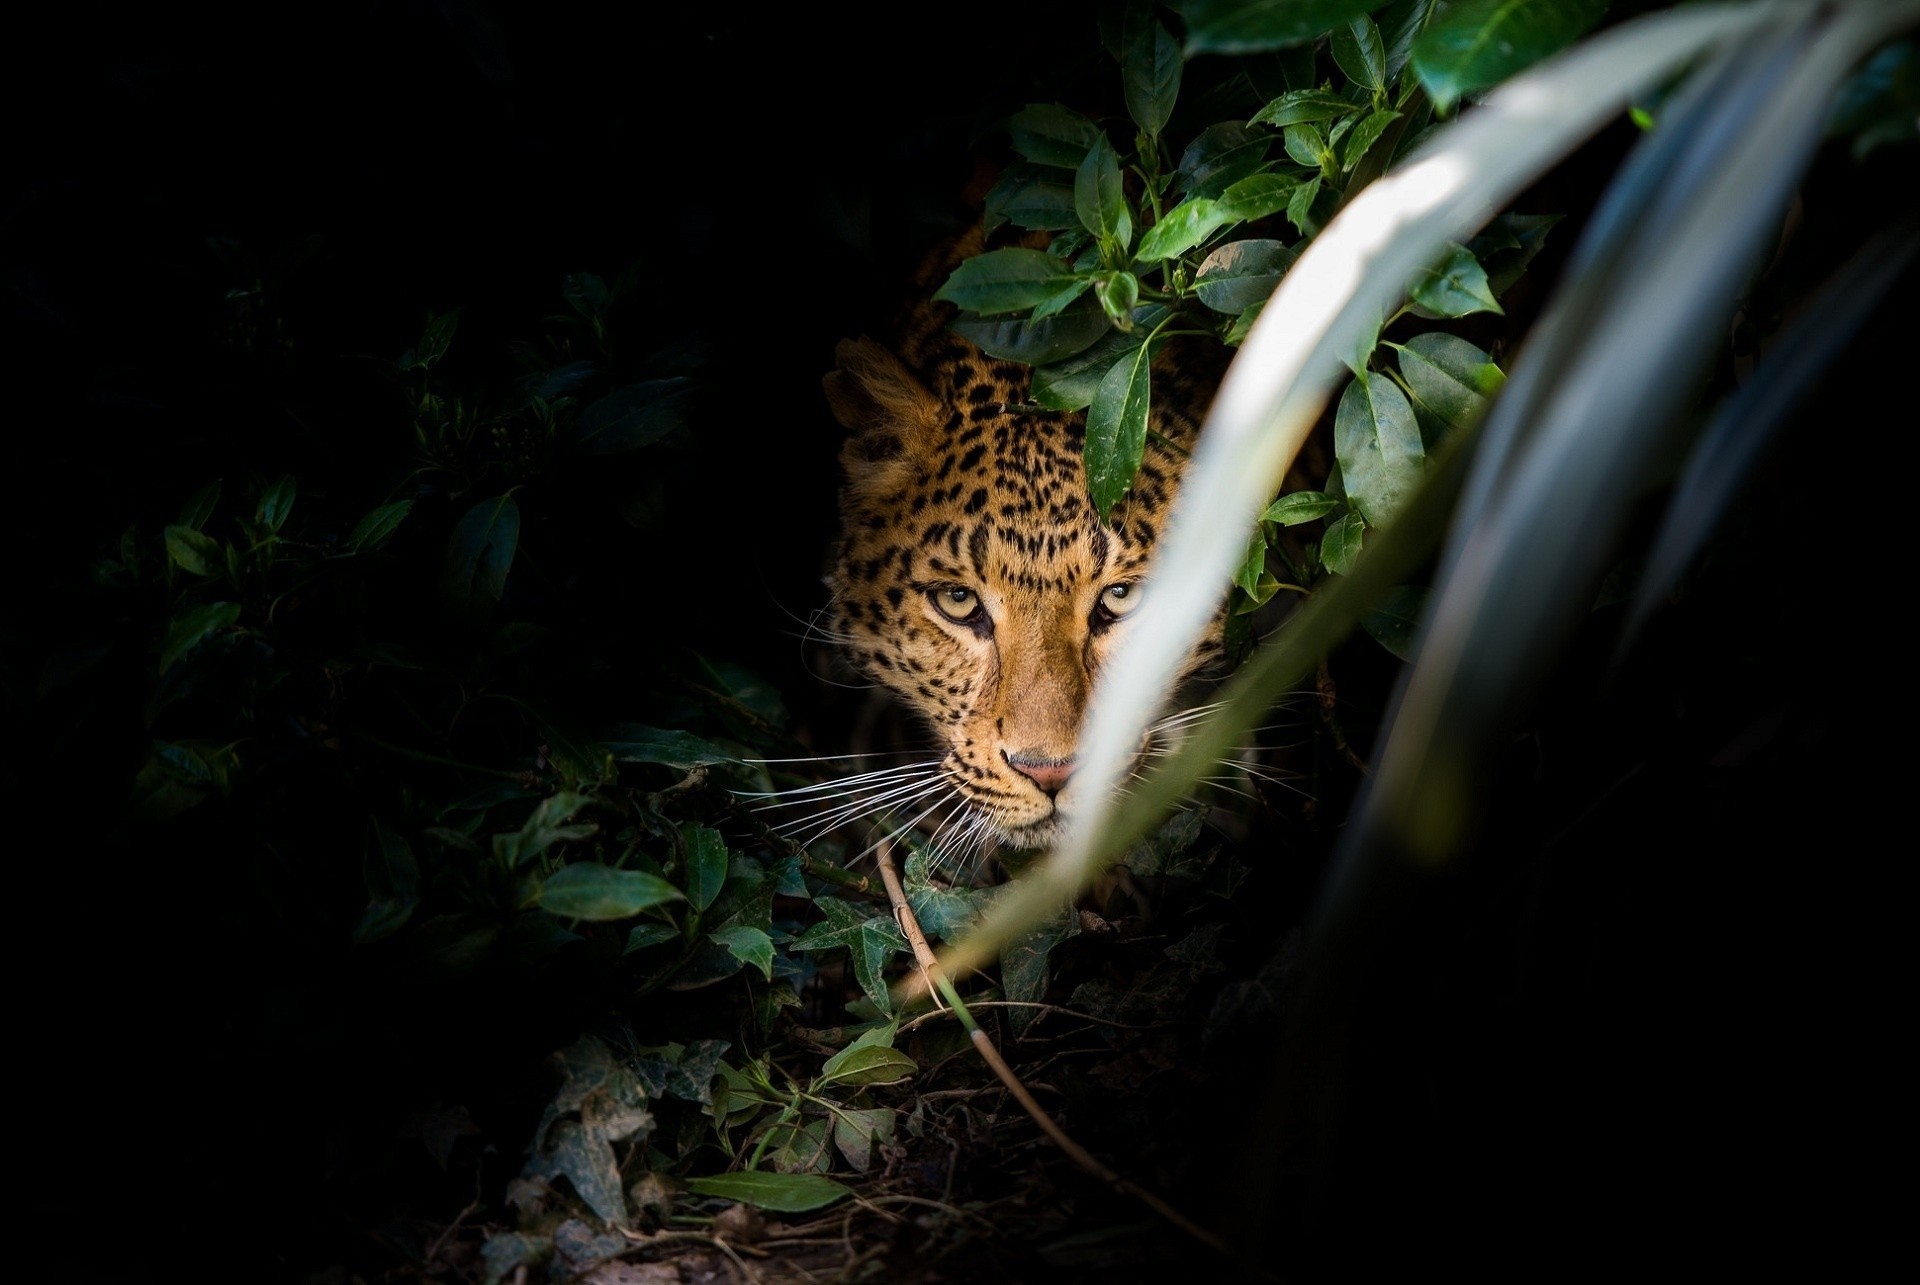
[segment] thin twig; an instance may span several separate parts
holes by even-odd
[[[1044,1110],[1001,1056],[986,1032],[973,1023],[963,1008],[958,1010],[977,1051],[1038,1126],[1076,1165],[1115,1191],[1134,1197],[1172,1224],[1229,1258],[1235,1251],[1223,1238],[1189,1219],[1159,1197],[1111,1170],[1068,1135]],[[898,921],[913,950],[916,962],[927,982],[927,993],[936,996],[953,993],[944,985],[940,967],[909,906],[898,875],[894,870],[890,845],[881,844],[877,861]]]

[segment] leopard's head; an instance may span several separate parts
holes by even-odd
[[[845,429],[838,554],[830,575],[832,628],[856,667],[918,712],[939,737],[940,773],[954,800],[937,797],[934,818],[1019,848],[1049,848],[1082,800],[1075,795],[1080,726],[1097,675],[1132,624],[1154,606],[1141,578],[1168,515],[1195,423],[1171,407],[1157,412],[1134,487],[1109,515],[1095,513],[1085,480],[1083,415],[1037,412],[1027,403],[1028,368],[989,358],[950,332],[931,344],[916,370],[870,339],[844,342],[824,388]],[[1188,659],[1189,678],[1222,656],[1223,609]]]

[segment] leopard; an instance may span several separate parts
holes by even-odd
[[[1082,723],[1098,677],[1129,632],[1154,607],[1147,572],[1172,510],[1221,367],[1171,344],[1155,354],[1147,439],[1134,482],[1112,510],[1100,513],[1090,495],[1085,465],[1086,413],[1049,411],[1032,401],[1032,367],[986,353],[950,326],[958,310],[933,297],[947,269],[984,246],[977,224],[927,256],[887,343],[866,334],[840,341],[822,389],[844,436],[839,453],[838,533],[827,575],[827,629],[854,670],[914,715],[931,738],[937,763],[890,781],[899,808],[911,804],[951,849],[1046,852],[1088,803],[1076,777]],[[1230,584],[1221,585],[1220,609],[1186,656],[1168,706],[1183,710],[1231,667],[1225,635]],[[1165,719],[1140,745],[1135,770],[1175,731]]]

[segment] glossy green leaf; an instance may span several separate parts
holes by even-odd
[[[1220,195],[1216,204],[1233,220],[1252,221],[1267,217],[1284,209],[1301,181],[1296,175],[1273,172],[1265,172],[1248,176],[1229,185]]]
[[[1143,235],[1135,253],[1136,262],[1151,263],[1177,255],[1197,245],[1216,230],[1233,219],[1231,213],[1212,198],[1196,197],[1185,201],[1168,211],[1166,215]]]
[[[1331,29],[1330,51],[1336,64],[1353,83],[1375,93],[1385,88],[1387,75],[1385,47],[1381,33],[1371,17],[1361,14]]]
[[[360,519],[346,540],[346,548],[352,552],[367,552],[379,549],[390,539],[411,511],[414,501],[410,498],[381,506]]]
[[[640,871],[613,868],[597,862],[576,862],[560,868],[537,887],[536,904],[560,917],[593,921],[610,921],[628,918],[652,907],[683,898],[683,894],[665,879]]]
[[[571,823],[570,818],[587,804],[587,797],[576,792],[562,791],[543,799],[536,805],[519,830],[494,835],[492,847],[496,859],[509,868],[521,866],[556,844],[588,838],[599,830],[593,823]]]
[[[1151,349],[1144,344],[1131,355],[1117,362],[1102,379],[1087,415],[1084,455],[1089,488],[1096,513],[1104,517],[1129,489],[1143,457],[1150,400]]]
[[[824,918],[794,939],[789,948],[794,952],[846,948],[856,977],[868,999],[883,1013],[892,1011],[892,998],[884,975],[886,967],[894,955],[910,947],[891,916],[870,914],[866,909],[834,897],[817,897],[814,902]]]
[[[1361,108],[1343,96],[1328,90],[1316,89],[1301,89],[1287,92],[1273,99],[1254,114],[1249,123],[1263,124],[1282,129],[1290,125],[1336,120],[1356,112]]]
[[[255,511],[255,519],[266,527],[269,531],[276,532],[283,526],[289,515],[297,493],[297,483],[291,475],[283,475],[263,492]]]
[[[1179,94],[1184,60],[1179,42],[1157,20],[1150,18],[1140,24],[1126,50],[1122,65],[1124,95],[1129,113],[1137,125],[1149,135],[1158,136],[1171,115]]]
[[[1078,223],[1073,183],[1057,169],[1025,163],[1010,166],[989,191],[984,202],[985,227],[988,232],[1003,223],[1010,222],[1019,227],[1040,230],[1061,230],[1075,227]]]
[[[456,526],[449,541],[441,583],[442,595],[456,607],[487,608],[500,600],[517,546],[520,527],[520,509],[511,494],[504,494],[473,505]]]
[[[1330,524],[1323,536],[1321,544],[1321,561],[1329,571],[1342,575],[1350,573],[1361,550],[1366,526],[1365,521],[1357,511],[1349,509],[1342,517]]]
[[[1481,311],[1499,313],[1503,311],[1491,291],[1485,271],[1469,249],[1455,242],[1438,265],[1416,272],[1410,284],[1410,297],[1428,315],[1441,318],[1457,317]]]
[[[684,770],[706,765],[739,762],[735,756],[696,735],[672,729],[662,729],[640,724],[620,724],[604,733],[600,739],[616,761],[661,764]]]
[[[1149,304],[1134,309],[1132,330],[1126,333],[1114,328],[1089,347],[1062,360],[1034,368],[1030,394],[1038,404],[1056,410],[1069,411],[1082,409],[1091,403],[1105,374],[1120,358],[1140,345],[1150,331],[1170,314],[1165,305]]]
[[[971,341],[987,355],[1037,366],[1060,361],[1088,348],[1112,329],[1112,324],[1097,300],[1085,294],[1056,314],[1035,321],[1023,318],[997,318],[963,315],[950,324],[950,329]]]
[[[964,310],[988,316],[1027,310],[1073,284],[1073,272],[1057,258],[1039,250],[1017,247],[1006,247],[974,256],[961,263],[936,293],[934,298],[950,302]]]
[[[1256,172],[1264,162],[1273,141],[1270,131],[1253,128],[1241,121],[1222,121],[1209,126],[1187,147],[1180,160],[1175,180],[1178,190],[1193,197],[1217,197],[1231,184]]]
[[[1318,229],[1318,221],[1312,216],[1312,208],[1321,191],[1321,181],[1317,176],[1295,188],[1287,203],[1287,216],[1303,236],[1312,236]]]
[[[1386,109],[1373,112],[1359,121],[1340,143],[1341,168],[1346,171],[1352,171],[1393,122],[1400,118],[1400,113]]]
[[[1459,428],[1476,420],[1505,381],[1505,375],[1483,350],[1462,338],[1443,332],[1430,332],[1411,337],[1406,343],[1392,345],[1398,355],[1399,368],[1416,405],[1450,428]]]
[[[1334,443],[1348,500],[1365,518],[1369,526],[1383,526],[1389,523],[1418,485],[1425,468],[1425,449],[1412,408],[1396,384],[1384,376],[1375,375],[1353,379],[1342,394],[1335,416]]]
[[[440,314],[430,314],[419,342],[400,359],[399,365],[406,371],[430,369],[442,359],[450,348],[459,321],[459,308]]]
[[[1328,155],[1328,145],[1325,135],[1313,124],[1296,124],[1287,126],[1283,132],[1284,145],[1287,155],[1298,164],[1316,170],[1322,167]]]
[[[999,955],[1002,985],[1008,1000],[1038,1002],[1045,998],[1050,973],[1049,966],[1051,951],[1062,942],[1080,933],[1078,918],[1071,905],[1062,907],[1026,931],[1010,939]],[[1009,1024],[1017,1032],[1024,1031],[1034,1018],[1036,1011],[1027,1007],[1010,1010]]]
[[[898,1083],[912,1076],[918,1069],[912,1057],[895,1049],[881,1045],[860,1045],[856,1044],[829,1059],[822,1067],[816,1083],[820,1085],[838,1085],[849,1086]]]
[[[1042,321],[1063,311],[1095,285],[1095,278],[1089,276],[1076,279],[1071,286],[1035,307],[1028,316],[1028,322]]]
[[[1438,110],[1446,111],[1461,97],[1492,86],[1573,43],[1597,23],[1607,9],[1607,0],[1460,0],[1440,14],[1413,43],[1411,57],[1418,76]]]
[[[630,384],[604,396],[583,409],[570,440],[574,447],[587,455],[605,455],[633,450],[656,441],[683,426],[681,412],[691,390],[691,380],[679,376]]]
[[[222,482],[217,479],[204,485],[184,504],[177,524],[197,531],[203,529],[217,505],[222,489]]]
[[[164,673],[203,640],[215,633],[233,626],[242,614],[240,604],[227,602],[190,605],[177,613],[170,621],[162,645],[157,672]]]
[[[767,932],[759,928],[743,925],[732,925],[715,930],[709,934],[709,939],[724,947],[743,964],[760,971],[764,978],[771,980],[773,964],[773,943]],[[630,936],[628,950],[633,948]]]
[[[1319,491],[1295,491],[1279,497],[1260,514],[1261,522],[1273,522],[1285,526],[1293,526],[1322,517],[1342,505],[1343,501]]]
[[[191,574],[207,577],[217,576],[225,572],[225,555],[220,543],[191,526],[181,525],[170,525],[164,528],[163,537],[170,562]]]
[[[1081,225],[1096,238],[1108,239],[1115,238],[1121,225],[1128,217],[1117,154],[1103,134],[1088,151],[1076,174],[1074,191],[1076,213]]]
[[[1131,272],[1114,273],[1095,283],[1097,295],[1104,310],[1118,329],[1129,330],[1133,327],[1132,312],[1138,304],[1139,282]]]
[[[1013,115],[1007,122],[1012,145],[1019,154],[1036,163],[1076,171],[1089,149],[1104,136],[1095,123],[1080,113],[1058,104],[1030,104]]]
[[[1262,52],[1307,43],[1378,6],[1383,0],[1190,0],[1180,8],[1187,25],[1186,52],[1189,57],[1203,53],[1241,54]]]
[[[833,1179],[818,1174],[744,1172],[686,1179],[684,1185],[695,1194],[730,1200],[769,1212],[800,1213],[827,1207],[852,1194],[852,1189]]]
[[[1394,588],[1360,622],[1365,631],[1397,658],[1407,662],[1413,660],[1413,641],[1418,624],[1424,611],[1427,590],[1420,586],[1402,585]]]
[[[1251,305],[1266,301],[1297,256],[1293,250],[1278,240],[1251,238],[1226,243],[1214,250],[1201,265],[1194,278],[1195,290],[1203,304],[1217,312],[1236,316]]]
[[[1257,529],[1250,538],[1244,555],[1232,578],[1234,584],[1251,596],[1259,591],[1261,578],[1266,572],[1267,544],[1263,533]]]
[[[726,880],[729,856],[725,841],[718,832],[706,826],[690,823],[681,827],[685,861],[685,890],[687,898],[696,911],[705,911],[718,895]]]
[[[671,925],[655,922],[637,924],[629,933],[622,954],[628,954],[670,941],[680,940],[680,931]]]

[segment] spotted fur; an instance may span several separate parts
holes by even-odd
[[[1078,802],[1072,777],[1081,721],[1095,678],[1137,614],[1153,608],[1140,582],[1169,511],[1212,381],[1194,378],[1166,353],[1157,364],[1146,455],[1130,493],[1104,518],[1092,508],[1084,472],[1085,415],[1047,412],[1029,404],[1029,367],[989,357],[947,328],[952,309],[929,302],[913,308],[892,348],[865,337],[841,343],[824,387],[834,413],[848,432],[842,451],[841,533],[830,575],[832,628],[856,667],[919,713],[942,741],[945,782],[1001,841],[1024,849],[1049,847]],[[1189,677],[1222,658],[1221,614],[1188,659]],[[941,266],[979,248],[978,240],[956,246]]]

